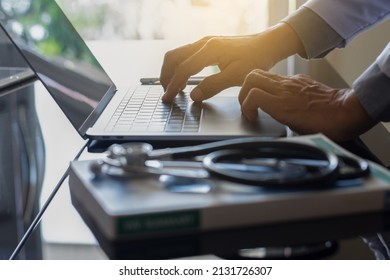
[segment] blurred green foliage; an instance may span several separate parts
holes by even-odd
[[[45,54],[53,58],[60,54],[66,54],[67,57],[72,57],[74,61],[83,60],[87,60],[93,63],[96,63],[95,58],[89,55],[89,52],[85,52],[85,45],[84,41],[74,37],[73,27],[74,26],[64,19],[64,15],[54,4],[54,0],[43,0],[37,1],[31,0],[31,8],[24,14],[18,15],[14,15],[14,17],[23,27],[22,39],[28,44],[33,45],[41,51],[44,51]],[[44,36],[41,38],[35,38],[30,29],[35,25],[44,30]],[[85,17],[80,16],[78,24],[80,26],[90,26],[91,22],[82,20],[84,19],[93,17]],[[101,24],[100,19],[104,17],[98,17],[94,24],[98,25]],[[105,12],[103,7],[99,11],[99,15]]]

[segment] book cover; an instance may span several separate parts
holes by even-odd
[[[310,190],[300,190],[282,191],[250,186],[219,180],[210,181],[211,191],[204,193],[173,192],[165,188],[161,182],[155,179],[144,179],[120,180],[108,177],[96,178],[90,169],[91,161],[76,161],[71,163],[69,182],[72,200],[76,208],[82,207],[82,213],[92,220],[105,237],[111,240],[128,240],[179,235],[199,232],[285,222],[297,220],[320,218],[370,212],[384,211],[390,208],[390,173],[379,165],[370,162],[371,176],[365,179],[352,181],[347,184],[337,184],[329,188]],[[338,154],[352,155],[322,135],[312,135],[310,136],[288,138],[284,140],[310,143]]]

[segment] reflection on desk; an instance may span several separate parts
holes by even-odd
[[[38,200],[40,195],[43,181],[45,162],[45,152],[42,136],[35,109],[34,90],[33,85],[26,88],[0,98],[0,125],[1,129],[0,138],[0,163],[1,167],[0,174],[0,227],[1,235],[0,239],[1,259],[9,258],[14,249],[34,218],[39,208]],[[23,253],[29,258],[41,258],[41,241],[39,237],[33,240]]]
[[[39,198],[42,187],[45,168],[45,150],[40,126],[35,106],[35,92],[33,82],[35,78],[18,84],[14,84],[10,87],[3,88],[0,92],[0,206],[0,259],[8,259],[38,211],[39,207]],[[0,52],[2,69],[9,67],[20,67],[28,69],[28,66],[14,47],[5,37],[2,31],[0,31]],[[28,258],[42,258],[41,238],[32,238],[31,242],[25,249],[23,257]],[[37,233],[41,229],[37,228]]]

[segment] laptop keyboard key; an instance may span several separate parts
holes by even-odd
[[[188,94],[179,94],[176,98],[174,103],[170,104],[163,103],[160,98],[163,93],[162,88],[150,87],[149,93],[144,86],[136,89],[132,96],[127,95],[122,101],[113,115],[106,129],[108,131],[114,131],[151,132],[197,132],[199,129],[199,125],[201,110],[199,107],[194,106],[187,108],[189,100]]]

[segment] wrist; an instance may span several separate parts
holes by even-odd
[[[269,28],[265,31],[257,35],[259,41],[257,45],[261,45],[259,54],[262,58],[267,57],[271,66],[270,68],[274,65],[280,61],[285,59],[292,55],[299,54],[304,54],[305,50],[303,45],[299,37],[292,27],[291,27],[286,23],[279,23]]]

